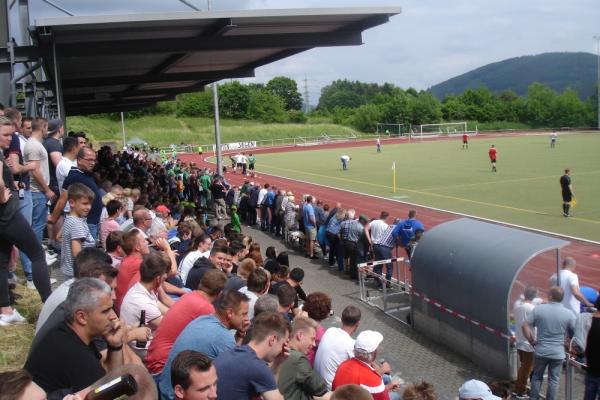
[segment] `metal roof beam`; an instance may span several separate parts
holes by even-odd
[[[111,85],[130,84],[158,83],[169,82],[192,81],[197,81],[216,80],[234,78],[254,77],[254,70],[250,68],[237,69],[239,70],[227,71],[201,72],[161,74],[112,76],[94,78],[72,79],[64,79],[62,82],[63,89],[86,87],[94,87]]]
[[[145,54],[170,52],[217,51],[280,48],[305,48],[335,46],[349,46],[362,44],[362,36],[360,31],[339,31],[337,32],[304,33],[298,34],[229,36],[187,38],[181,39],[157,39],[123,40],[116,41],[57,44],[57,52],[61,57],[76,56],[80,57],[85,56],[115,55],[124,54]]]

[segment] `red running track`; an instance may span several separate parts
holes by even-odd
[[[316,184],[301,182],[291,179],[276,177],[259,171],[254,179],[227,171],[226,177],[229,182],[236,185],[241,185],[245,178],[262,184],[268,183],[277,187],[293,191],[298,199],[306,192],[331,205],[340,201],[344,207],[356,209],[357,214],[365,214],[370,217],[377,217],[381,210],[387,210],[392,217],[405,218],[408,213],[409,209],[416,209],[418,218],[424,223],[427,229],[441,223],[460,218],[460,215],[402,203],[398,201],[385,199]],[[592,243],[556,236],[572,243],[561,250],[561,257],[571,256],[577,260],[577,272],[582,286],[600,287],[600,246]],[[543,254],[534,258],[521,272],[517,278],[517,286],[522,287],[526,284],[535,284],[544,291],[548,286],[548,279],[556,270],[555,252]],[[374,146],[372,141],[356,141],[352,142],[333,143],[311,146],[295,146],[252,149],[253,154],[298,151],[305,151],[314,149]],[[178,157],[185,162],[195,162],[198,166],[214,168],[214,164],[209,163],[201,156],[194,154],[183,154]],[[383,144],[409,143],[406,138],[382,140]],[[459,137],[429,138],[424,140],[463,140]],[[481,138],[500,137],[506,137],[507,133],[496,135],[486,135]],[[523,135],[518,133],[508,134],[512,136]],[[510,297],[514,299],[517,292]],[[519,287],[513,289],[520,292]],[[470,139],[477,140],[478,136]],[[256,164],[260,166],[260,161]]]

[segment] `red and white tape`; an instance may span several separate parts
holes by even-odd
[[[413,290],[411,293],[416,296],[421,298],[426,302],[433,305],[443,311],[461,319],[489,332],[497,336],[507,339],[511,341],[515,341],[515,336],[512,334],[508,334],[497,329],[486,325],[480,322],[474,320],[449,308],[430,298],[423,294]]]
[[[377,265],[386,264],[394,262],[401,262],[405,261],[403,257],[397,257],[395,258],[387,259],[383,260],[371,261],[364,263],[358,264],[357,267],[360,268],[368,267]]]

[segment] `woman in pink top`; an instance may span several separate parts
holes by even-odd
[[[332,300],[328,295],[322,292],[313,292],[307,296],[303,306],[303,311],[307,312],[308,316],[313,319],[318,323],[317,331],[316,332],[315,347],[311,349],[307,356],[311,366],[313,366],[316,352],[320,342],[325,332],[325,330],[320,323],[330,315]]]

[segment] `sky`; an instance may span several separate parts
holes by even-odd
[[[311,105],[315,104],[322,87],[337,79],[345,79],[379,83],[389,82],[403,88],[413,87],[421,90],[484,65],[513,57],[551,52],[598,52],[592,36],[600,34],[600,2],[596,0],[406,0],[392,1],[352,0],[212,0],[212,10],[269,9],[368,6],[400,6],[403,12],[391,18],[388,23],[371,29],[363,33],[363,46],[314,49],[256,69],[256,77],[244,81],[265,83],[275,76],[285,76],[295,79],[303,93],[306,77]],[[177,0],[51,0],[76,15],[93,15],[144,12],[187,11],[192,9]],[[32,18],[65,15],[40,0],[30,0]],[[207,6],[207,0],[185,0],[204,10]]]

